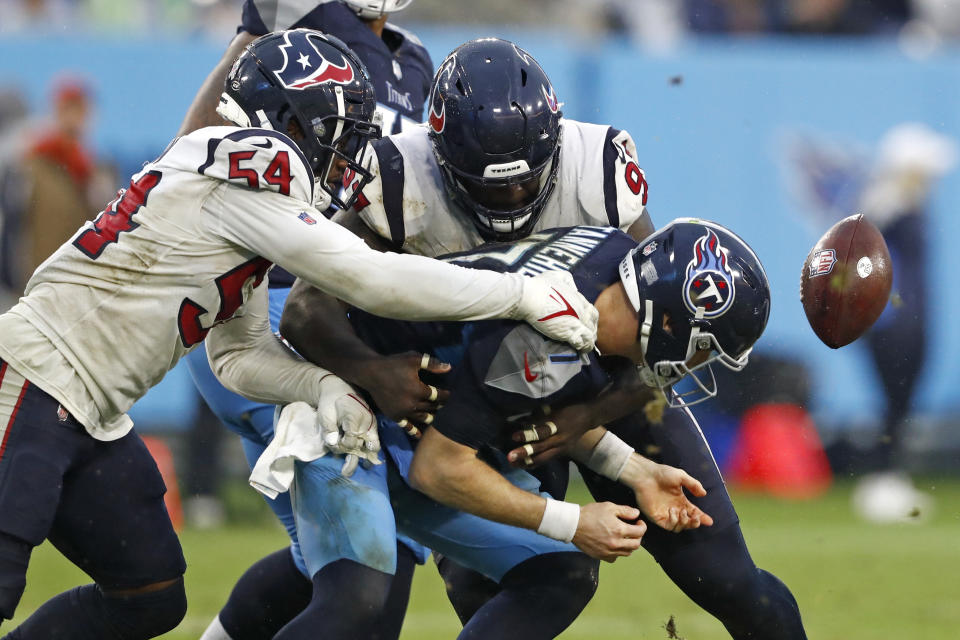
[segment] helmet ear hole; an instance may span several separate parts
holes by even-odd
[[[743,260],[736,256],[731,260],[738,268],[742,279],[751,289],[757,289],[757,285],[752,272],[743,262]]]
[[[296,118],[289,118],[287,121],[286,130],[284,131],[289,137],[295,141],[303,140],[305,136],[302,128]]]
[[[521,86],[525,87],[527,83],[527,73],[525,69],[521,69]]]
[[[463,86],[462,81],[459,77],[455,83],[455,85],[457,89],[460,93],[461,95],[466,96],[467,94]]]

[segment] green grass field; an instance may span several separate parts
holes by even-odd
[[[734,493],[745,534],[757,564],[776,574],[789,585],[800,603],[809,637],[820,640],[895,639],[954,640],[960,633],[960,480],[935,480],[917,484],[935,496],[938,510],[925,524],[879,527],[858,523],[849,509],[849,486],[840,485],[821,499],[808,502],[785,502],[748,494]],[[722,627],[685,598],[661,573],[655,563],[643,552],[602,568],[599,592],[577,622],[562,637],[569,640],[667,639],[666,622],[673,616],[677,635],[688,640],[727,639]],[[181,535],[188,562],[187,587],[190,605],[186,620],[164,639],[197,639],[226,596],[236,577],[254,560],[284,544],[283,531],[268,524],[248,524],[203,531],[187,530]],[[454,637],[460,627],[444,596],[441,583],[432,565],[418,570],[403,636],[404,640],[425,640]],[[52,594],[88,580],[46,544],[35,552],[19,614],[25,616]],[[585,494],[575,492],[571,498],[585,500]]]

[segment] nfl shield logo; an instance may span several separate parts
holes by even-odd
[[[814,277],[831,273],[836,260],[836,255],[835,250],[831,249],[821,250],[816,252],[811,260],[809,268],[809,277]]]
[[[304,222],[309,225],[314,225],[318,221],[312,217],[305,211],[304,211],[299,214],[298,218]]]

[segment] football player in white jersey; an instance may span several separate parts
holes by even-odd
[[[347,169],[343,182],[356,198],[352,207],[334,218],[375,247],[431,256],[467,250],[485,241],[515,241],[542,229],[583,224],[618,227],[640,240],[654,230],[646,208],[648,186],[629,133],[614,128],[564,119],[550,80],[530,54],[505,40],[486,38],[465,43],[446,58],[436,75],[428,109],[428,123],[369,144],[364,161],[373,178],[358,192],[360,178]],[[347,323],[329,314],[323,322],[331,333],[317,337],[306,329],[312,322],[337,308],[330,298],[303,283],[296,283],[280,331],[290,336],[308,359],[321,357],[333,362],[372,394],[380,410],[393,419],[403,419],[413,413],[420,423],[430,411],[413,411],[416,404],[435,410],[438,400],[426,402],[429,394],[416,376],[420,358],[380,358],[356,339]],[[469,79],[463,66],[470,65]]]
[[[406,7],[411,0],[244,0],[239,31],[193,101],[179,132],[185,134],[205,126],[223,124],[216,110],[226,74],[243,48],[257,37],[274,30],[304,27],[318,30],[341,39],[366,66],[377,95],[377,114],[382,117],[382,134],[398,132],[423,120],[424,107],[435,69],[429,55],[416,36],[388,21],[392,15]],[[257,560],[236,582],[221,610],[203,635],[203,640],[268,640],[309,602],[313,585],[299,549],[293,512],[288,493],[266,501],[288,533],[290,545]],[[204,350],[195,350],[185,358],[185,364],[207,405],[226,427],[240,436],[243,450],[251,469],[273,437],[274,406],[253,401],[226,390],[212,372]],[[276,331],[284,303],[295,278],[280,267],[273,267],[268,277],[271,327]],[[429,555],[420,545],[403,539],[401,551],[422,564]],[[391,609],[402,616],[403,607]]]
[[[397,250],[429,255],[467,250],[485,240],[517,242],[516,255],[523,253],[523,239],[532,232],[560,226],[583,224],[617,226],[639,239],[654,231],[646,213],[647,185],[629,135],[616,129],[563,119],[552,84],[531,55],[508,41],[486,38],[465,43],[444,60],[435,77],[426,126],[370,143],[365,163],[374,177],[365,187],[347,170],[344,183],[360,193],[353,208],[337,219],[372,243],[378,240]],[[686,470],[703,483],[708,495],[693,501],[716,521],[714,526],[663,537],[646,547],[671,579],[692,599],[720,620],[735,638],[805,638],[797,604],[786,585],[753,564],[738,525],[737,516],[709,450],[691,413],[686,408],[665,411],[661,429],[639,424],[633,433],[617,433],[639,452],[656,445],[667,453],[658,461]],[[414,420],[400,420],[413,433],[432,423],[437,406],[447,397],[421,381],[415,359],[382,356],[363,344],[326,294],[296,282],[288,300],[280,328],[285,338],[308,360],[321,363],[369,393],[380,412],[396,419],[413,413]],[[517,437],[526,444],[509,455],[519,465],[556,456],[594,425],[608,424],[643,407],[651,398],[646,382],[629,372],[618,384],[589,403],[558,408]],[[438,562],[457,613],[464,623],[499,587],[444,560]],[[537,470],[546,491],[559,498],[566,489],[566,458]],[[627,504],[616,490],[599,482],[589,485],[596,500]],[[676,442],[651,442],[654,433],[676,433]],[[704,442],[704,447],[692,451],[679,445],[681,433],[686,442]],[[541,263],[543,271],[563,266]]]
[[[365,456],[379,447],[369,410],[340,378],[292,356],[269,331],[264,276],[273,263],[361,307],[404,318],[516,317],[579,348],[591,348],[595,338],[596,310],[579,295],[570,280],[516,277],[456,268],[424,258],[379,253],[320,213],[331,201],[346,205],[333,185],[365,141],[380,133],[373,122],[374,92],[362,64],[338,39],[305,29],[270,34],[250,46],[231,69],[221,101],[220,113],[237,126],[205,128],[173,141],[158,159],[146,165],[97,219],[87,224],[37,269],[19,303],[0,317],[0,616],[11,618],[22,593],[31,549],[47,539],[96,581],[49,600],[6,637],[12,639],[144,639],[174,628],[185,613],[184,558],[163,503],[164,482],[125,412],[188,352],[204,342],[218,371],[229,372],[239,358],[252,357],[275,386],[255,398],[266,403],[296,396],[336,417],[337,425],[328,424],[335,447],[338,427],[351,433],[352,455]]]

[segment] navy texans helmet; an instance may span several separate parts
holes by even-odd
[[[469,215],[483,237],[489,240],[509,241],[526,236],[531,232],[555,185],[558,173],[562,112],[550,80],[532,56],[511,42],[492,37],[468,42],[455,49],[442,63],[436,75],[429,100],[428,129],[448,192],[455,203]]]
[[[620,275],[628,297],[640,320],[638,338],[645,358],[638,368],[645,382],[664,391],[671,406],[689,405],[717,395],[716,383],[710,364],[716,362],[734,371],[740,371],[747,363],[750,351],[765,329],[770,309],[770,288],[764,269],[753,250],[739,237],[719,224],[690,218],[680,218],[646,238],[624,258],[620,265]],[[691,390],[670,392],[671,386],[688,376],[693,383]],[[705,361],[689,366],[688,362],[699,352],[710,351]]]
[[[324,210],[332,203],[341,208],[347,208],[371,176],[359,163],[358,156],[368,140],[379,138],[381,129],[375,118],[375,90],[364,65],[344,43],[335,37],[308,28],[269,33],[247,46],[228,74],[217,112],[227,120],[239,126],[267,128],[291,135],[307,159],[320,189],[315,189],[314,204]],[[346,202],[340,199],[340,181],[337,174],[346,161],[344,172],[353,178],[354,172],[362,184],[352,190]]]

